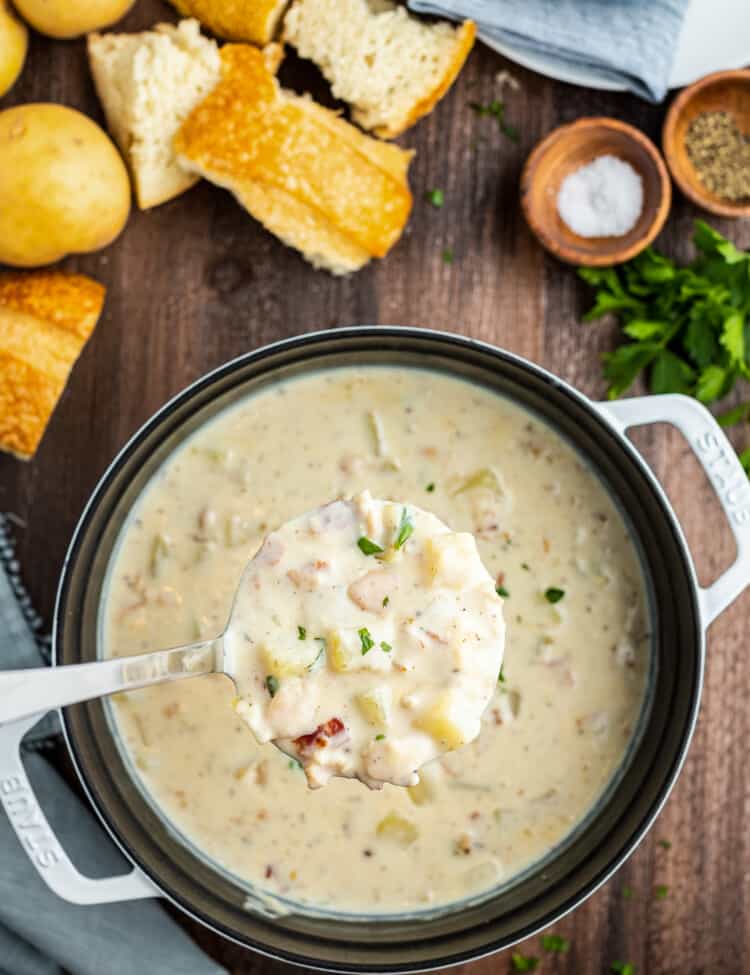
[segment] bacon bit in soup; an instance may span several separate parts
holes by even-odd
[[[299,737],[294,740],[300,754],[304,756],[312,752],[314,748],[322,748],[326,747],[331,739],[345,731],[345,727],[342,721],[338,718],[334,717],[319,726],[311,733]]]

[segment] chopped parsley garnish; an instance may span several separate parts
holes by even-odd
[[[443,189],[436,188],[425,192],[425,200],[437,208],[442,208],[445,199]]]
[[[504,663],[501,667],[498,677],[498,683],[505,683],[504,668]]]
[[[667,885],[657,885],[654,889],[654,896],[658,899],[665,899],[668,895],[669,889]]]
[[[635,966],[629,962],[616,961],[612,963],[610,970],[613,975],[635,975]]]
[[[269,693],[272,698],[275,696],[279,689],[280,685],[278,678],[273,675],[268,675],[265,681],[266,687]]]
[[[300,762],[294,758],[290,758],[288,765],[289,769],[293,769],[302,770],[302,766]]]
[[[548,587],[544,593],[544,598],[551,604],[555,604],[561,601],[565,595],[565,591],[555,587]]]
[[[365,556],[375,555],[381,553],[384,551],[382,547],[378,545],[370,539],[364,536],[363,536],[358,539],[357,545]]]
[[[430,482],[430,483],[426,485],[425,490],[429,493],[433,493],[435,490],[435,484],[434,482]]]
[[[454,253],[453,249],[448,247],[449,248],[444,248],[441,255],[443,263],[448,264],[452,264],[454,260]]]
[[[521,564],[521,568],[526,571],[530,571],[530,567],[528,563],[524,562],[522,563]]]
[[[318,662],[325,651],[327,646],[325,638],[319,637],[315,637],[315,641],[321,643],[320,649],[314,660],[308,665],[306,669],[310,672]]]
[[[660,839],[658,842],[659,847],[665,850],[669,850],[672,845],[671,841],[664,839]]]
[[[541,936],[541,941],[542,947],[545,951],[555,953],[568,953],[570,946],[569,940],[558,934],[549,934]]]
[[[375,644],[367,628],[362,628],[357,631],[361,641],[361,652],[364,656]]]
[[[632,887],[628,886],[624,886],[622,889],[622,894],[623,898],[628,900],[634,898],[634,892]]]
[[[394,549],[400,550],[414,532],[414,523],[406,507],[403,507],[398,532],[394,544]]]
[[[496,593],[503,598],[508,598],[510,594],[506,587],[502,585],[498,585],[496,588]]]
[[[384,641],[382,641],[381,640],[380,647],[384,652],[388,653],[392,651],[392,646],[388,643]]]
[[[497,99],[493,99],[489,104],[485,105],[475,102],[470,103],[470,108],[480,117],[491,117],[495,119],[501,132],[512,141],[519,142],[519,134],[517,128],[507,123],[505,119],[505,107],[504,103]]]
[[[538,967],[539,959],[534,956],[525,956],[518,952],[514,952],[511,957],[512,966],[514,971],[522,973],[534,971]]]
[[[381,733],[375,736],[375,740],[378,741],[385,739],[386,735]]]
[[[303,641],[306,640],[307,634],[306,627],[298,625],[297,629],[298,633],[298,639]]]
[[[388,606],[390,601],[390,597],[387,595],[383,598],[382,604],[383,608]]]

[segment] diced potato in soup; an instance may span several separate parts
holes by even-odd
[[[286,639],[260,641],[256,648],[265,686],[258,691],[277,708],[272,733],[286,729],[300,762],[255,739],[231,705],[237,690],[225,676],[203,677],[134,692],[112,703],[115,722],[131,773],[173,829],[265,898],[280,896],[314,910],[377,914],[428,911],[483,895],[541,860],[582,822],[622,766],[640,719],[651,652],[644,581],[627,526],[601,483],[557,433],[495,392],[441,373],[409,368],[369,367],[332,369],[268,386],[200,428],[170,456],[138,500],[121,536],[101,608],[106,655],[136,653],[218,635],[225,628],[242,569],[254,553],[297,592],[307,615],[281,620]],[[336,497],[351,498],[364,490],[395,504],[362,512],[356,531],[384,550],[402,528],[403,504],[429,510],[456,535],[412,532],[404,559],[419,545],[425,584],[457,597],[463,583],[471,536],[502,600],[507,633],[504,665],[478,729],[448,686],[400,692],[392,682],[395,641],[404,660],[438,649],[463,675],[472,665],[449,599],[435,600],[409,622],[399,561],[353,548],[361,573],[340,596],[347,615],[317,612],[333,579],[331,560],[317,551],[289,565],[274,532],[285,522]],[[423,766],[416,785],[372,790],[340,777],[313,792],[298,762],[314,763],[321,750],[342,743],[347,723],[378,749],[364,774],[384,782],[415,762],[410,742],[393,733],[408,726],[422,743],[469,741]],[[322,704],[313,726],[299,735],[295,686],[324,665],[331,679],[350,681],[354,693],[346,716]],[[319,532],[351,518],[345,506],[319,513]],[[362,629],[374,645],[363,655]]]
[[[349,501],[341,499],[290,520],[270,535],[243,573],[225,636],[226,666],[238,689],[235,707],[261,744],[272,740],[301,763],[311,787],[323,786],[332,776],[355,777],[375,789],[387,782],[404,786],[416,785],[421,765],[478,737],[481,717],[493,694],[502,663],[504,640],[502,602],[469,534],[451,532],[437,517],[411,504],[376,500],[365,490]]]

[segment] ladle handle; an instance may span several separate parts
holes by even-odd
[[[57,708],[116,693],[135,689],[159,683],[217,672],[223,669],[223,636],[214,639],[190,645],[133,656],[77,665],[33,668],[0,672],[0,726]]]

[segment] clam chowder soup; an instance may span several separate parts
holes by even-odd
[[[451,531],[436,516],[412,504],[375,499],[365,490],[350,500],[337,500],[296,517],[268,535],[242,575],[224,639],[226,667],[237,688],[235,708],[261,744],[272,741],[299,762],[312,789],[325,785],[334,776],[359,779],[373,789],[385,784],[417,786],[420,766],[475,739],[481,731],[481,718],[494,693],[502,663],[504,634],[501,597],[480,558],[473,535]]]
[[[407,368],[367,367],[330,370],[276,384],[248,398],[202,427],[168,459],[140,497],[122,531],[100,611],[105,656],[133,654],[214,636],[224,631],[243,569],[270,531],[335,497],[350,498],[367,489],[377,498],[412,504],[434,513],[453,533],[471,532],[504,605],[506,655],[477,739],[424,765],[416,785],[369,790],[356,780],[339,778],[312,792],[299,763],[268,743],[260,746],[232,705],[238,692],[226,676],[202,677],[139,690],[113,699],[113,716],[135,777],[172,825],[207,856],[258,891],[319,908],[371,913],[426,909],[471,897],[507,882],[562,841],[595,804],[622,763],[640,715],[650,658],[649,624],[642,573],[625,524],[603,487],[570,446],[537,418],[488,390],[442,374]],[[364,625],[372,639],[390,643],[373,622]],[[315,639],[303,620],[287,622]]]

